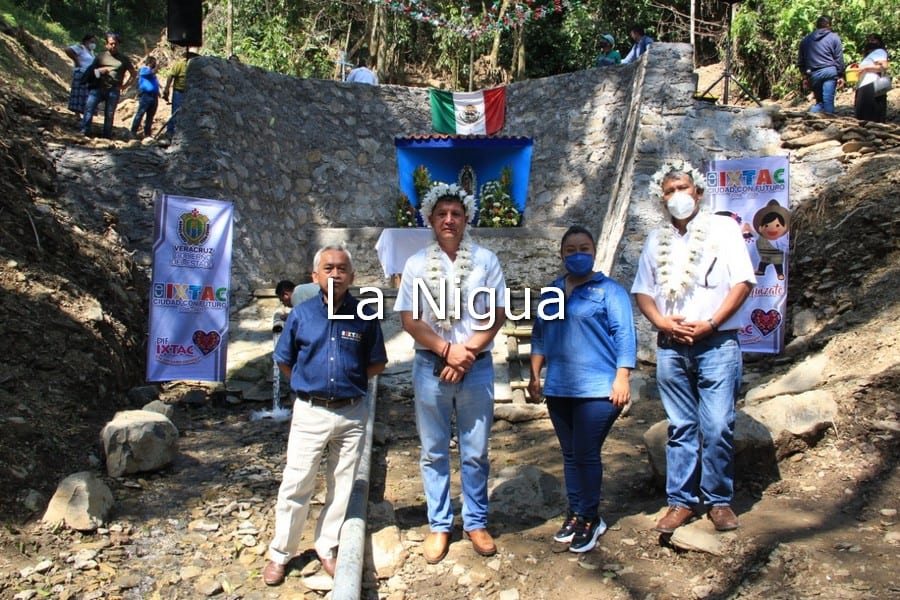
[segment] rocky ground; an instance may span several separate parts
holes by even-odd
[[[601,508],[610,528],[595,551],[578,558],[548,541],[558,524],[556,516],[497,500],[490,518],[501,551],[491,560],[477,557],[456,531],[448,560],[429,567],[418,552],[426,531],[407,365],[395,323],[384,323],[396,357],[379,385],[378,440],[373,459],[370,529],[374,532],[394,531],[406,556],[391,572],[365,572],[365,598],[429,598],[883,598],[900,596],[897,457],[900,328],[898,240],[900,236],[898,95],[891,95],[891,125],[861,125],[852,119],[851,97],[843,92],[835,120],[784,112],[780,122],[785,145],[794,148],[793,159],[823,173],[821,189],[793,213],[789,349],[779,357],[747,357],[747,390],[815,362],[817,387],[837,397],[840,411],[832,426],[814,439],[792,440],[773,469],[740,471],[736,502],[743,528],[715,537],[718,554],[678,549],[651,531],[665,497],[652,483],[642,437],[649,426],[663,418],[649,365],[638,370],[634,409],[617,423],[605,447],[605,498]],[[108,148],[122,160],[144,148],[138,141],[77,140],[73,120],[64,108],[66,63],[58,53],[20,31],[0,34],[5,59],[0,65],[0,326],[7,351],[0,362],[0,512],[0,598],[316,598],[326,595],[330,582],[305,555],[282,588],[269,589],[259,580],[286,443],[286,424],[251,418],[271,406],[266,396],[184,384],[165,386],[158,395],[175,407],[174,421],[181,433],[179,458],[164,472],[107,481],[116,499],[110,524],[89,535],[40,525],[39,519],[59,479],[79,470],[102,471],[97,432],[117,409],[140,406],[148,396],[126,391],[141,383],[147,273],[141,257],[145,238],[127,227],[147,222],[146,205],[115,196],[107,183],[97,193],[105,207],[66,203],[57,173],[74,167],[54,163],[58,148],[82,144]],[[558,493],[561,469],[555,437],[547,419],[496,422],[490,451],[495,475],[524,464],[544,475],[545,505]],[[257,351],[265,355],[271,303],[264,301],[235,317],[255,326]],[[713,531],[705,520],[691,526],[700,534]],[[128,104],[121,108],[119,124],[127,120]]]

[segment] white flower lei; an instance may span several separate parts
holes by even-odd
[[[440,297],[442,286],[447,285],[447,301],[451,302],[455,296],[454,291],[457,287],[456,282],[458,278],[462,300],[466,302],[466,282],[473,269],[473,251],[471,239],[467,232],[463,236],[453,264],[453,279],[445,272],[442,258],[443,252],[437,242],[432,242],[427,248],[427,257],[425,279],[432,297],[436,302]],[[446,319],[436,319],[437,326],[444,331],[449,331],[453,325],[454,318],[452,311],[448,310]]]
[[[435,182],[421,203],[419,210],[427,227],[430,227],[430,216],[438,200],[443,199],[448,199],[459,200],[463,205],[467,219],[467,221],[471,221],[475,213],[475,197],[467,193],[465,189],[456,184],[448,184],[441,182]]]
[[[711,220],[709,215],[705,213],[699,213],[688,225],[688,231],[691,235],[686,247],[687,252],[686,261],[680,257],[677,261],[673,256],[673,246],[675,242],[675,230],[671,224],[665,224],[659,230],[657,240],[658,244],[657,257],[657,276],[659,287],[664,297],[667,302],[677,302],[687,295],[696,284],[700,275],[698,268],[705,251]]]
[[[705,180],[703,174],[692,166],[687,160],[674,160],[663,164],[657,172],[651,177],[649,189],[650,194],[659,198],[663,198],[662,183],[664,179],[672,171],[682,172],[689,175],[695,187],[705,188]]]

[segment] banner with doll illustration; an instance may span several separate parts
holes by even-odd
[[[147,381],[189,380],[220,381],[225,380],[229,319],[233,216],[233,204],[229,202],[177,196],[162,195],[156,198],[148,347],[147,352]]]
[[[739,337],[743,352],[780,353],[783,348],[787,298],[790,232],[791,220],[789,196],[789,159],[785,156],[711,161],[706,172],[706,197],[715,213],[733,217],[738,223],[756,272],[757,284],[738,315],[741,325]]]

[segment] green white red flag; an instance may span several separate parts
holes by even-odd
[[[483,134],[490,135],[500,130],[505,122],[505,86],[472,92],[453,92],[430,89],[430,101],[432,112],[433,130],[440,133],[455,134]]]

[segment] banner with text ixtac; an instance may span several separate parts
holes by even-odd
[[[226,371],[233,220],[233,203],[222,201],[159,194],[155,206],[154,240],[147,361],[147,381],[189,380],[224,381]]]
[[[789,196],[789,164],[787,156],[710,161],[706,176],[706,196],[711,201],[714,212],[732,217],[738,222],[756,272],[757,284],[739,312],[741,326],[739,335],[742,351],[778,354],[783,350],[788,280],[789,249],[791,218]]]

